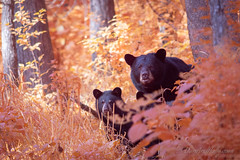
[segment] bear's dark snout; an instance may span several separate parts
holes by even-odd
[[[143,68],[140,73],[140,80],[141,84],[145,85],[151,83],[153,81],[153,77],[151,71],[146,68]]]
[[[103,106],[102,110],[103,114],[108,115],[106,114],[112,115],[113,111],[113,109],[112,111],[113,106],[111,102],[107,103],[104,103]]]
[[[143,80],[147,80],[149,77],[149,76],[148,72],[143,72],[141,75]]]

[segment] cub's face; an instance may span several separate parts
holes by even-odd
[[[103,115],[105,116],[109,114],[110,115],[112,115],[115,111],[116,101],[121,100],[122,100],[121,95],[121,89],[117,87],[113,90],[110,90],[102,92],[100,90],[96,89],[93,90],[93,94],[96,99],[96,110],[100,113],[98,114]]]

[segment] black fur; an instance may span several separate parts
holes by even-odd
[[[173,89],[175,85],[174,84],[177,80],[181,80],[181,77],[179,75],[180,72],[188,72],[191,70],[192,66],[187,64],[180,59],[175,57],[166,57],[166,53],[165,49],[160,49],[155,53],[150,53],[146,55],[142,55],[138,57],[136,57],[130,54],[126,54],[125,56],[125,60],[127,64],[131,67],[131,79],[137,90],[142,92],[145,93],[151,93],[162,88],[166,90],[163,95],[165,99],[165,101],[170,101],[175,100],[176,96],[176,90],[173,90]]]
[[[118,137],[122,138],[122,141],[125,146],[126,145],[131,148],[137,145],[141,140],[139,140],[136,142],[132,143],[129,139],[128,132],[129,130],[133,125],[132,117],[139,112],[133,109],[129,110],[125,110],[124,108],[125,104],[121,97],[121,89],[117,87],[116,89],[105,91],[103,92],[97,89],[93,89],[93,94],[96,99],[96,109],[98,112],[99,116],[103,121],[105,125],[114,129],[114,134],[117,135],[122,135]],[[159,143],[162,141],[159,139],[155,139],[157,140],[152,141],[146,148],[150,147],[155,144]],[[103,109],[101,109],[105,106],[107,106],[113,108],[108,110],[109,114],[104,113]],[[142,107],[139,111],[144,110],[150,109],[150,108],[154,107],[154,104],[153,104],[146,107]],[[121,118],[119,119],[121,120],[112,122],[114,121],[111,117],[115,116],[115,120],[117,120],[117,118]],[[149,135],[150,134],[146,134],[146,135],[141,138],[143,139]],[[113,102],[111,104],[107,103],[109,102]],[[108,118],[107,115],[111,115]],[[154,156],[158,155],[156,153]],[[123,136],[126,138],[121,137]],[[114,111],[116,112],[111,112]]]

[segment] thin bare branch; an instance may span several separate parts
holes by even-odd
[[[167,22],[167,20],[163,17],[162,16],[162,15],[157,12],[153,7],[149,0],[146,0],[149,6],[152,10],[158,17],[158,21],[162,21],[160,20],[165,21],[163,22],[167,24],[176,31],[177,29],[175,26]]]

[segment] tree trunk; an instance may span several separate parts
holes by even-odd
[[[206,0],[185,0],[185,4],[187,15],[189,36],[190,40],[191,47],[194,59],[195,60],[199,57],[207,57],[213,50],[212,39],[212,35],[211,24],[209,14],[210,16],[209,7]]]
[[[43,84],[47,84],[51,83],[51,79],[49,76],[53,71],[51,61],[55,59],[54,58],[51,40],[50,37],[47,18],[47,17],[46,13],[43,18],[46,19],[46,23],[44,24],[40,22],[39,22],[34,26],[33,27],[30,32],[32,32],[36,30],[39,31],[46,31],[46,32],[42,34],[35,38],[36,37],[31,37],[30,42],[31,40],[31,44],[36,44],[34,43],[40,42],[40,51],[38,50],[33,50],[36,60],[39,56],[44,55],[41,61],[41,64],[43,61],[43,65],[39,66],[40,74],[44,74],[40,76]],[[23,3],[24,9],[30,13],[31,19],[33,18],[33,14],[37,12],[41,9],[46,9],[45,1],[43,0],[28,0]],[[34,58],[29,49],[23,50],[24,46],[20,46],[17,44],[18,63],[21,63],[26,65],[26,63],[30,61],[30,62],[34,60]],[[30,81],[30,78],[33,78],[35,73],[34,74],[35,70],[31,69],[28,69],[28,70],[24,72],[24,81]],[[16,28],[21,26],[20,22],[15,24]],[[15,5],[15,12],[19,10],[18,9]],[[29,86],[30,87],[34,87],[34,84]]]
[[[210,6],[210,10],[211,20],[213,35],[213,43],[214,49],[216,53],[220,54],[224,52],[228,49],[232,51],[236,50],[240,45],[240,32],[239,30],[240,26],[238,20],[238,15],[237,10],[238,12],[239,6],[236,1],[236,0],[231,1],[231,3],[227,0],[210,0],[209,2]]]
[[[195,61],[199,57],[205,57],[209,55],[215,53],[220,54],[227,51],[235,51],[239,48],[240,44],[240,31],[239,33],[240,24],[238,21],[238,12],[240,5],[237,0],[208,0],[210,1],[200,0],[197,1],[193,0],[185,0],[185,4],[188,20],[188,24],[189,36],[192,50]]]
[[[16,43],[15,36],[12,34],[11,33],[10,27],[13,27],[14,11],[14,0],[3,0],[2,3],[3,4],[2,9],[2,55],[3,63],[4,73],[11,77],[14,81],[17,86],[18,70],[18,64],[16,48]]]
[[[114,4],[114,0],[91,0],[91,11],[92,15],[90,17],[90,38],[93,38],[98,37],[97,33],[100,29],[100,28],[104,27],[108,27],[109,25],[109,21],[114,18],[112,17],[115,15]],[[92,57],[93,61],[96,57],[96,53],[93,53]]]

